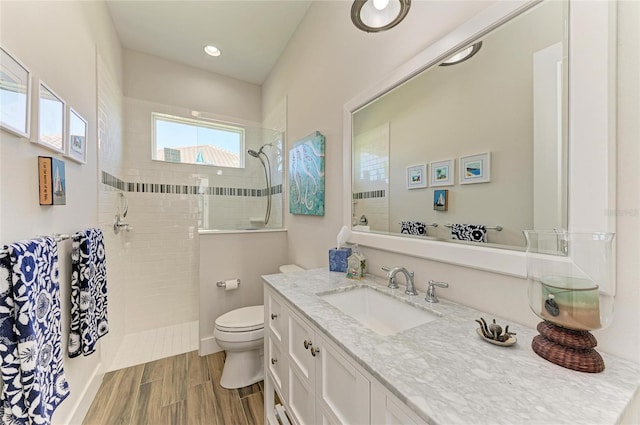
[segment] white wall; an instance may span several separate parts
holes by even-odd
[[[121,52],[105,4],[95,2],[0,2],[0,38],[2,46],[14,53],[33,73],[35,90],[39,77],[88,121],[88,161],[84,166],[66,159],[67,202],[65,206],[38,206],[37,155],[62,156],[4,132],[0,132],[1,155],[0,160],[0,203],[1,217],[0,224],[2,243],[31,238],[39,234],[63,233],[67,234],[98,225],[98,174],[96,74],[96,51],[100,53],[116,78],[121,79]],[[90,356],[71,359],[64,357],[65,371],[70,384],[71,396],[60,405],[53,417],[54,423],[78,423],[84,415],[100,382],[101,349],[113,337],[109,334],[100,340],[98,351]],[[70,240],[59,243],[63,344],[67,344],[69,323],[70,271]],[[109,281],[109,291],[117,291],[117,282]],[[31,134],[35,134],[36,124],[34,120]]]
[[[221,351],[213,336],[216,318],[225,313],[237,308],[263,304],[263,282],[260,275],[279,273],[279,266],[287,263],[287,231],[270,231],[268,232],[217,234],[200,234],[199,302],[200,318],[199,328],[200,342],[200,355]],[[216,281],[239,278],[242,282],[237,290],[227,291],[216,286]]]
[[[288,100],[288,144],[314,130],[318,130],[327,136],[326,175],[326,217],[287,216],[290,260],[308,268],[328,265],[327,249],[335,243],[335,237],[342,224],[342,111],[345,103],[428,45],[453,29],[489,3],[462,2],[414,2],[406,20],[396,28],[380,34],[367,34],[357,31],[349,20],[349,2],[319,2],[313,4],[263,88],[263,110],[267,110],[285,95]],[[633,307],[639,304],[637,254],[640,250],[638,244],[638,172],[634,166],[638,161],[638,50],[638,8],[634,2],[620,2],[620,52],[619,111],[618,144],[620,149],[618,167],[618,216],[618,294],[616,303],[617,317],[608,329],[597,332],[600,350],[636,360],[640,359],[639,333],[637,326],[639,314]],[[425,292],[427,278],[450,282],[450,288],[441,291],[442,296],[518,323],[534,326],[538,320],[528,309],[525,280],[364,248],[370,272],[379,275],[381,265],[405,265],[415,271],[418,290]]]
[[[189,109],[248,121],[261,122],[261,97],[260,86],[209,72],[153,56],[126,49],[124,53],[124,92],[127,97],[150,101],[168,105],[184,107]]]

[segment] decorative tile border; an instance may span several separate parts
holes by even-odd
[[[192,195],[203,194],[215,196],[231,196],[254,197],[263,197],[268,195],[268,189],[231,188],[227,187],[209,186],[204,188],[204,193],[201,192],[202,187],[194,185],[161,184],[153,183],[140,183],[126,182],[102,170],[101,182],[106,185],[122,191],[142,193],[179,194],[185,194]],[[271,187],[271,194],[273,195],[282,193],[282,184]]]
[[[359,192],[353,193],[352,198],[353,200],[360,199],[380,198],[384,198],[386,195],[386,190],[377,190],[375,191]]]

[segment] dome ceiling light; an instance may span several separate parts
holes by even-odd
[[[449,66],[457,64],[467,60],[476,54],[480,49],[482,45],[482,41],[479,41],[456,53],[448,58],[439,65],[442,66]]]
[[[406,16],[410,8],[411,0],[355,0],[351,9],[351,18],[355,26],[361,30],[367,32],[378,32],[387,30],[399,24]]]

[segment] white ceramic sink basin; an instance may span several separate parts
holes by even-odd
[[[406,303],[373,289],[365,287],[360,287],[352,290],[318,295],[324,300],[358,321],[368,328],[383,336],[392,335],[417,326],[436,320],[439,316]]]

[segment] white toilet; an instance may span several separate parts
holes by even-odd
[[[214,336],[218,344],[226,353],[226,358],[220,384],[223,388],[236,389],[251,385],[264,379],[263,357],[264,353],[264,304],[236,309],[219,316],[215,322]],[[279,268],[282,273],[304,270],[296,265],[284,265]]]

